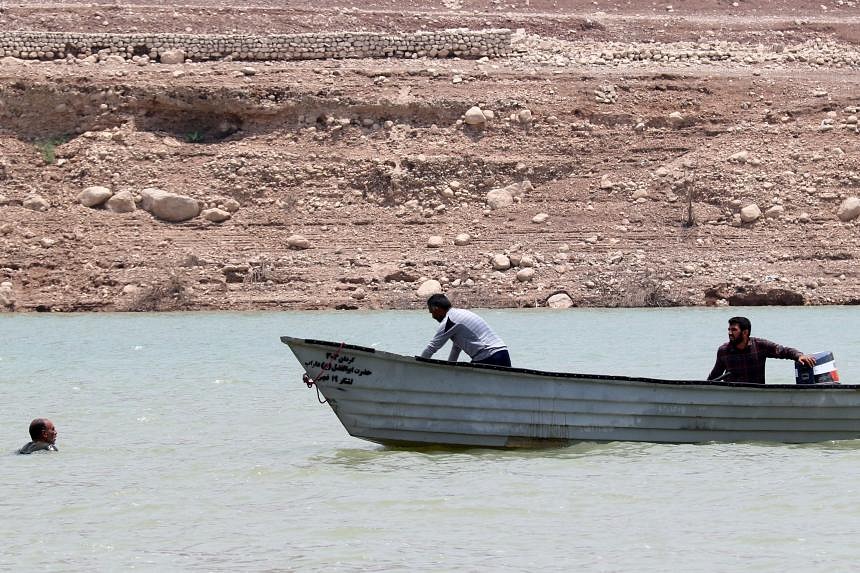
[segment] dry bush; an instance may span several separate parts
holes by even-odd
[[[596,282],[601,305],[608,307],[633,308],[670,307],[678,306],[678,302],[672,298],[666,287],[656,278],[642,274],[628,275],[620,280],[607,280]]]
[[[162,282],[156,283],[142,289],[135,294],[126,310],[133,312],[164,311],[178,310],[184,307],[188,299],[186,283],[176,274],[172,274]]]
[[[677,306],[677,302],[671,299],[665,288],[655,279],[649,278],[630,282],[618,296],[619,307],[664,307]]]
[[[243,279],[243,283],[247,285],[257,283],[266,283],[266,282],[274,279],[274,265],[268,262],[265,261],[257,263],[251,263],[248,270]]]

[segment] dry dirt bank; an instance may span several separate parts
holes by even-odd
[[[224,4],[178,10],[153,3],[102,6],[28,4],[0,10],[3,26],[17,29],[282,33],[316,29],[408,30],[452,26],[520,28],[517,57],[501,60],[347,60],[260,64],[224,62],[177,65],[0,61],[0,283],[0,302],[15,310],[94,310],[310,308],[414,308],[424,303],[416,291],[428,279],[438,280],[459,304],[487,306],[543,305],[551,294],[565,292],[576,305],[857,304],[858,220],[839,220],[840,204],[860,195],[859,70],[852,64],[858,8],[847,1],[812,10],[803,3],[732,3],[673,2],[672,11],[571,3],[533,2],[526,8],[491,2],[441,2],[436,5],[365,3],[358,9],[334,2],[282,9],[261,4],[244,10]],[[77,194],[93,185],[136,196],[150,186],[195,198],[205,207],[239,205],[223,224],[196,218],[179,224],[160,221],[142,209],[123,214],[81,206]],[[510,206],[489,209],[488,191],[527,181],[524,192]],[[462,125],[463,114],[475,104],[494,114],[484,127]],[[755,204],[763,214],[752,222],[741,222],[741,210]],[[43,212],[23,206],[35,194],[50,204]],[[692,226],[686,201],[692,190]]]

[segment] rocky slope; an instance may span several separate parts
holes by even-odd
[[[113,7],[20,5],[0,11],[5,29],[267,34],[333,29],[368,31],[506,27],[515,30],[511,58],[358,59],[260,63],[232,61],[167,64],[96,57],[49,61],[0,59],[0,307],[10,310],[115,310],[420,307],[427,293],[442,288],[463,306],[785,304],[856,304],[860,299],[856,267],[860,186],[860,66],[857,3],[839,1],[810,8],[803,2],[677,3],[639,8],[607,3],[489,2],[450,1],[435,3],[326,3],[311,6],[237,8],[225,3],[180,10],[124,3]],[[173,223],[148,199],[155,188],[193,202],[196,216]],[[107,189],[103,204],[80,193],[95,186]]]

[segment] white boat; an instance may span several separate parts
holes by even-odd
[[[723,382],[670,380],[552,372],[448,362],[394,354],[349,344],[284,337],[280,340],[288,345],[306,372],[304,382],[317,387],[350,435],[386,445],[436,444],[489,447],[536,447],[557,446],[584,441],[635,441],[681,443],[756,441],[801,443],[860,438],[860,386],[831,384],[769,385]]]

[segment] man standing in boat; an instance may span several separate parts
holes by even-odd
[[[494,332],[484,320],[471,311],[454,308],[448,298],[442,294],[434,294],[427,301],[428,310],[435,320],[441,324],[436,334],[421,354],[422,358],[429,358],[450,339],[453,345],[447,361],[456,361],[461,350],[471,357],[473,363],[510,367],[511,362],[508,350],[505,344]]]
[[[747,317],[734,317],[729,319],[728,335],[729,341],[721,345],[717,352],[716,363],[708,376],[708,380],[720,379],[732,382],[741,382],[765,384],[765,363],[767,358],[792,359],[805,366],[812,367],[816,362],[813,356],[805,355],[793,348],[782,346],[765,339],[750,337],[751,323]]]

